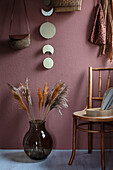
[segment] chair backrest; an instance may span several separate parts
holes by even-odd
[[[106,90],[110,87],[111,73],[112,70],[113,72],[113,67],[109,68],[95,68],[89,67],[89,88],[88,103],[88,108],[92,108],[92,107],[93,100],[98,100],[98,101],[103,99],[102,93],[101,88],[102,90],[102,73],[103,71],[106,72],[104,71],[108,72],[107,81],[105,82],[107,82],[106,86]],[[92,92],[93,94],[93,72],[97,72],[98,71],[99,72],[98,83],[98,96],[97,97],[93,96]],[[113,75],[112,78],[113,80]]]

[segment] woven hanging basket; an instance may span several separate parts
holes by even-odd
[[[54,5],[55,9],[55,12],[64,12],[77,11],[81,11],[82,1],[83,0],[53,0]]]
[[[14,11],[16,0],[13,0],[13,4],[12,13],[10,21],[10,25],[9,36],[9,43],[10,47],[16,50],[19,50],[29,47],[30,43],[30,30],[27,14],[26,5],[25,0],[23,0],[25,12],[26,19],[27,29],[27,33],[25,34],[19,34],[21,35],[15,34],[11,34],[12,24],[14,16]]]
[[[30,34],[25,34],[21,35],[10,35],[9,38],[9,43],[10,47],[16,50],[19,50],[29,47],[30,43]]]

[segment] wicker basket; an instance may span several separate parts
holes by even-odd
[[[10,34],[9,39],[9,43],[10,47],[16,50],[19,50],[29,47],[30,43],[30,34],[25,34],[21,35],[13,35],[11,36]]]
[[[55,9],[55,12],[64,12],[77,11],[81,11],[82,1],[83,0],[53,0],[54,5]]]

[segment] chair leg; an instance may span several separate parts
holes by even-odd
[[[88,133],[88,153],[91,153],[92,151],[92,133]],[[88,130],[92,130],[92,124],[90,122],[88,125]]]
[[[101,123],[101,164],[102,170],[105,170],[105,157],[104,144],[104,123]]]
[[[77,124],[77,120],[74,116],[73,119],[73,137],[72,148],[72,152],[71,157],[69,163],[69,165],[72,165],[73,160],[75,156],[76,146],[76,136]]]

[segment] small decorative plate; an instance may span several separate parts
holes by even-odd
[[[51,69],[53,67],[54,63],[52,59],[48,57],[49,58],[44,59],[43,64],[43,66],[47,69]]]
[[[44,55],[47,51],[48,52],[52,54],[54,53],[54,49],[51,45],[47,44],[49,45],[45,45],[42,50],[42,51]]]
[[[46,22],[42,24],[40,28],[40,33],[43,38],[48,39],[53,38],[56,33],[56,28],[53,24],[49,22]]]
[[[50,11],[46,11],[42,9],[41,10],[41,14],[42,12],[43,16],[47,16],[45,17],[50,16],[53,14],[53,7]]]

